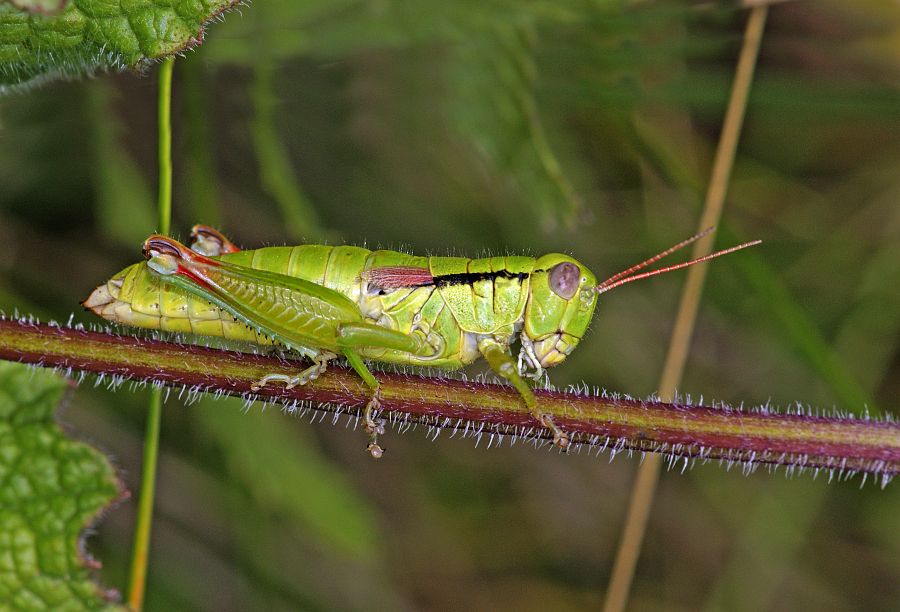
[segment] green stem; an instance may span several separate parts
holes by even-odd
[[[132,610],[141,611],[145,594],[154,499],[163,394],[163,389],[158,387],[152,390],[148,411],[143,458],[142,474],[132,555],[128,603]],[[162,63],[159,76],[158,121],[159,196],[158,203],[158,232],[169,234],[171,222],[172,172],[171,149],[171,93],[174,59],[169,58]]]
[[[143,458],[141,485],[132,554],[128,603],[131,609],[138,611],[142,609],[146,586],[146,581],[155,489],[155,485],[163,393],[162,387],[152,388],[148,411]]]
[[[169,234],[171,222],[172,178],[171,133],[171,94],[174,59],[170,58],[163,61],[160,68],[159,79],[158,106],[158,151],[159,173],[158,218],[158,231],[163,234]]]

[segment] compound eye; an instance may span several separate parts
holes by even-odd
[[[579,267],[571,262],[563,262],[552,267],[549,272],[549,285],[552,291],[561,298],[568,300],[575,296],[578,290],[581,276]]]

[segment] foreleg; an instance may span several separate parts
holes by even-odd
[[[566,449],[570,442],[568,435],[554,423],[551,417],[539,411],[533,390],[519,373],[516,363],[504,345],[490,338],[483,338],[478,345],[479,350],[494,372],[507,380],[517,389],[531,413],[545,427],[553,433],[553,443],[561,449]]]

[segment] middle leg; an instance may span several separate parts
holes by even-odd
[[[282,374],[267,374],[260,379],[251,386],[251,391],[257,391],[270,382],[280,382],[285,383],[285,388],[290,389],[296,386],[305,384],[308,382],[317,378],[326,371],[328,362],[338,356],[336,354],[328,351],[317,351],[313,358],[313,365],[303,370],[298,374],[293,376]]]

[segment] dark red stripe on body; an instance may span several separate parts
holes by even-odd
[[[380,289],[410,288],[414,287],[429,286],[434,284],[434,278],[429,269],[411,266],[387,266],[366,270],[365,275],[371,288]]]

